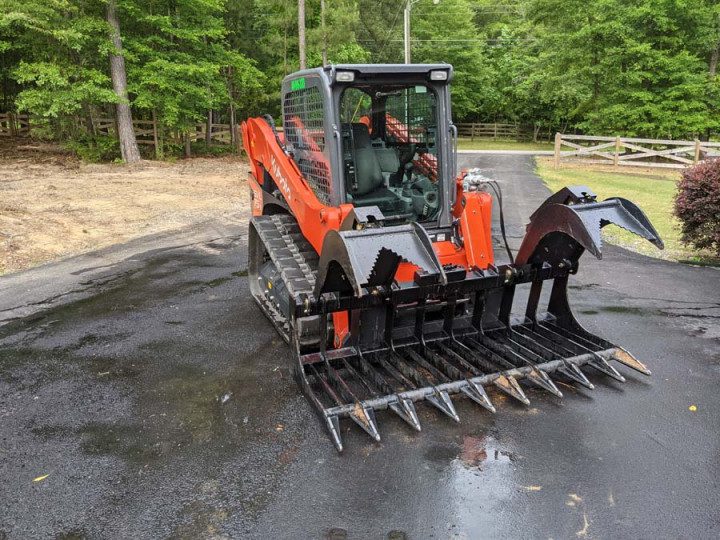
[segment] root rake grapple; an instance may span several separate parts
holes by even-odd
[[[555,380],[593,389],[583,370],[589,368],[622,383],[625,379],[615,366],[619,364],[649,376],[649,370],[626,350],[585,330],[572,315],[567,296],[568,278],[578,271],[580,256],[586,251],[601,258],[601,228],[613,223],[662,247],[662,241],[640,208],[620,197],[600,201],[587,187],[566,187],[548,198],[532,216],[515,258],[506,264],[495,264],[491,234],[492,198],[485,187],[498,187],[475,171],[455,175],[454,128],[450,121],[449,98],[450,65],[433,65],[347,65],[305,70],[283,80],[283,135],[278,134],[270,117],[250,119],[243,124],[244,143],[252,164],[250,182],[254,216],[250,222],[248,270],[252,295],[292,349],[298,383],[328,430],[336,449],[342,450],[340,419],[349,418],[376,441],[381,440],[376,412],[388,408],[418,432],[422,429],[415,405],[422,400],[459,423],[452,396],[461,393],[488,412],[496,411],[486,389],[493,387],[527,406],[526,385],[562,397]],[[517,287],[529,288],[523,315],[513,315]],[[543,286],[551,281],[545,309],[539,311]]]

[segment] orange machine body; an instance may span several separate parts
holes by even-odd
[[[248,181],[250,186],[253,216],[259,216],[266,212],[264,201],[264,181],[266,172],[271,176],[283,199],[296,219],[303,234],[319,254],[326,234],[329,230],[339,230],[342,222],[353,209],[353,204],[342,204],[337,207],[327,206],[320,202],[295,163],[283,150],[276,138],[276,134],[263,118],[249,118],[241,127],[245,149],[250,159],[250,173]],[[433,246],[441,264],[461,266],[469,270],[474,268],[485,269],[494,263],[491,235],[492,196],[484,192],[464,193],[462,187],[463,173],[456,180],[456,199],[452,214],[459,222],[458,232],[459,240],[434,241]],[[335,346],[340,346],[349,331],[348,315],[344,312],[334,312]],[[398,267],[395,277],[398,282],[412,282],[417,266],[404,262]],[[323,163],[324,156],[318,150],[316,158]]]

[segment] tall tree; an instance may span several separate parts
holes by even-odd
[[[107,20],[110,27],[110,38],[114,49],[110,55],[110,71],[114,91],[117,95],[116,110],[116,119],[122,160],[128,163],[138,162],[141,158],[133,128],[132,117],[128,96],[126,74],[116,0],[108,0],[106,8]]]

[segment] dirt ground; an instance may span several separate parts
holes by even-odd
[[[248,169],[247,163],[239,157],[199,158],[178,161],[174,163],[147,161],[131,166],[116,164],[85,164],[57,145],[35,141],[0,139],[0,274],[18,271],[38,264],[108,246],[142,236],[178,228],[247,208],[248,196],[245,186]]]

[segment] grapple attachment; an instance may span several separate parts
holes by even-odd
[[[613,361],[649,376],[649,370],[624,349],[585,330],[572,315],[567,298],[568,277],[577,271],[579,258],[585,250],[601,257],[600,228],[613,222],[662,248],[662,242],[644,214],[631,202],[617,198],[599,202],[589,189],[568,187],[547,199],[532,216],[514,264],[479,269],[442,266],[424,229],[418,225],[342,230],[328,235],[322,250],[314,293],[301,295],[295,303],[293,321],[319,316],[319,348],[308,351],[295,339],[298,381],[327,427],[338,450],[342,450],[340,419],[347,416],[378,442],[381,436],[375,412],[387,408],[417,431],[422,430],[414,404],[423,400],[454,421],[460,421],[451,396],[462,393],[485,410],[496,411],[486,389],[492,387],[525,405],[530,403],[523,386],[537,387],[561,398],[555,378],[590,389],[594,387],[582,369],[589,367],[619,382],[626,380],[613,366]],[[345,313],[351,330],[342,346],[328,350],[326,333],[330,314]],[[530,288],[524,317],[511,316],[516,287],[524,285]],[[393,280],[401,261],[417,266],[413,282],[400,284]],[[553,281],[546,312],[537,313],[543,285],[548,279]]]

